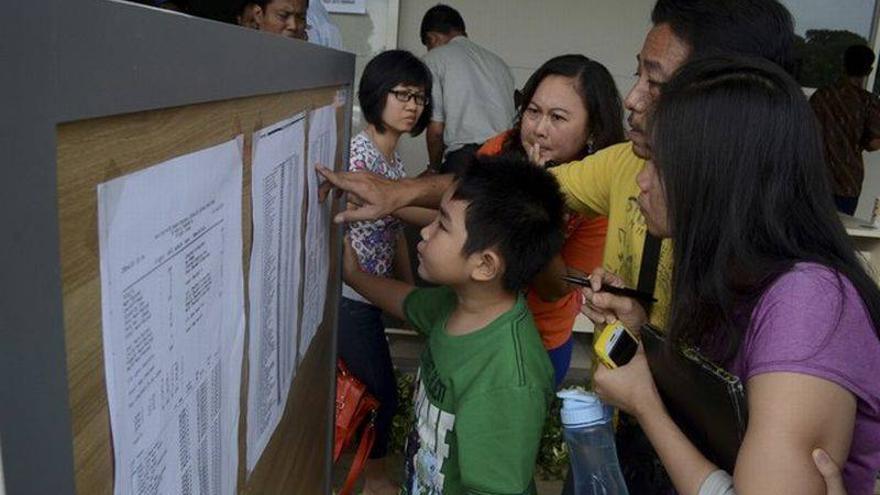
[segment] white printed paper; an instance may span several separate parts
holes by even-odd
[[[328,13],[366,14],[366,4],[365,0],[321,0]]]
[[[331,222],[330,215],[331,201],[320,203],[317,198],[319,181],[314,164],[320,164],[332,168],[335,160],[336,152],[336,134],[335,105],[329,105],[310,112],[309,123],[309,164],[307,168],[308,202],[306,233],[305,285],[304,283],[302,331],[300,346],[301,357],[305,355],[323,319],[328,284],[330,253],[329,245]]]
[[[161,495],[173,493],[186,495],[235,494],[237,481],[239,402],[244,331],[241,220],[242,170],[241,137],[98,185],[98,202],[104,356],[107,389],[115,459],[114,494],[119,495]]]
[[[253,242],[249,279],[250,317],[248,411],[247,432],[247,469],[252,471],[282,417],[295,371],[299,314],[302,256],[302,214],[304,198],[305,113],[256,132],[254,137],[252,178]]]

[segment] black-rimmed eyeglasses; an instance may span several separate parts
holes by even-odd
[[[404,90],[390,90],[389,93],[393,95],[399,102],[406,103],[411,100],[415,101],[416,105],[421,106],[425,106],[427,103],[427,96],[421,93],[412,92]]]

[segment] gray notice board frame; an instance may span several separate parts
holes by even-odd
[[[6,9],[0,20],[0,60],[4,61],[0,77],[0,220],[0,362],[0,433],[3,444],[3,469],[8,494],[74,494],[75,488],[62,306],[56,173],[56,128],[59,124],[85,119],[268,94],[332,86],[345,86],[351,96],[355,55],[238,27],[113,0],[45,0]],[[347,144],[351,128],[347,124],[342,138]],[[344,113],[350,122],[351,98]]]

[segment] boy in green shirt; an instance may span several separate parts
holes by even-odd
[[[423,239],[418,245],[420,277],[441,287],[422,290],[399,280],[375,277],[360,271],[350,246],[346,245],[343,267],[345,282],[373,303],[394,316],[406,319],[429,340],[421,358],[415,402],[416,423],[406,447],[406,494],[534,494],[533,473],[543,425],[553,393],[553,371],[521,292],[564,242],[561,226],[564,203],[554,179],[540,167],[503,157],[478,160],[443,196],[438,217],[421,232]]]

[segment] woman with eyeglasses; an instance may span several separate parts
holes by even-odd
[[[429,69],[414,54],[401,50],[391,50],[378,55],[366,65],[360,81],[358,99],[367,127],[351,139],[348,171],[370,171],[392,180],[405,178],[405,169],[397,150],[400,137],[406,133],[416,136],[424,130],[428,122],[432,83]],[[375,421],[376,439],[365,468],[364,495],[395,494],[399,491],[390,480],[384,466],[392,420],[398,401],[396,382],[380,309],[370,304],[350,287],[344,285],[339,318],[338,353],[353,374],[364,382],[370,393],[380,401],[380,407]],[[402,222],[396,218],[389,216],[373,221],[349,223],[347,234],[362,269],[374,275],[395,278],[412,283],[413,277]]]

